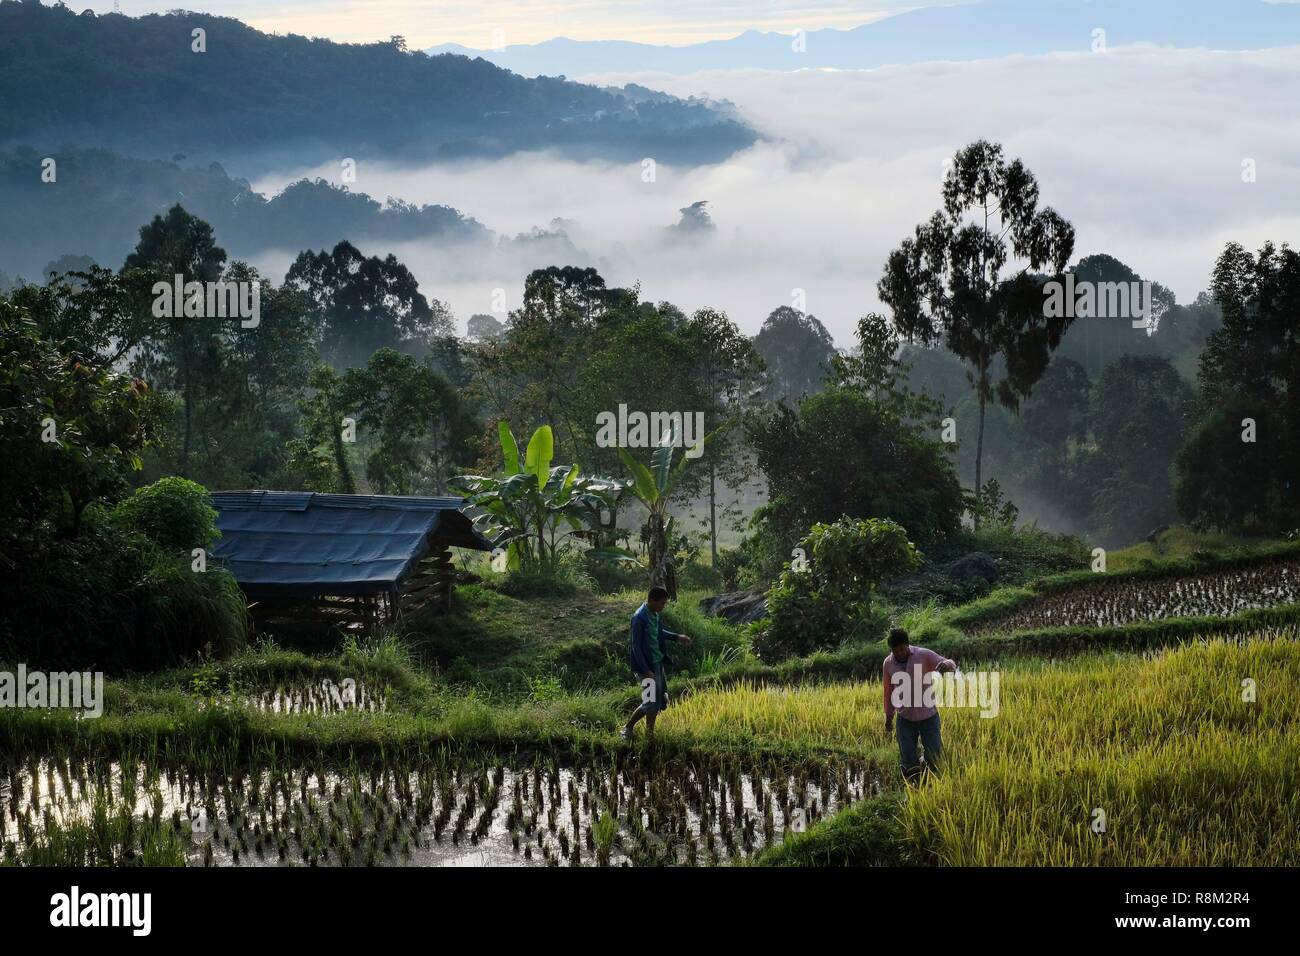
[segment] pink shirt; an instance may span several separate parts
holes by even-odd
[[[884,660],[882,681],[883,685],[884,711],[887,718],[897,715],[911,721],[925,720],[937,714],[937,707],[923,705],[923,694],[930,681],[924,680],[924,675],[933,672],[950,672],[956,669],[955,662],[925,648],[912,645],[906,662],[899,663],[891,650]],[[894,693],[902,695],[904,700],[910,700],[910,706],[895,706],[893,698]]]

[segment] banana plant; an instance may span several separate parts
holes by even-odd
[[[638,461],[623,447],[618,448],[619,457],[631,477],[631,490],[648,512],[648,554],[652,586],[663,586],[672,598],[676,598],[676,568],[667,542],[672,520],[668,513],[669,499],[691,459],[686,453],[674,464],[675,451],[680,442],[678,422],[674,421],[652,454],[649,467]],[[723,426],[701,439],[695,447],[702,449],[705,443],[728,426]]]
[[[608,506],[612,497],[625,487],[618,481],[581,475],[579,464],[552,466],[554,440],[550,425],[541,426],[533,433],[521,462],[518,444],[505,420],[498,427],[504,462],[504,476],[465,475],[452,480],[453,487],[466,498],[465,508],[481,511],[474,519],[475,527],[493,540],[494,544],[507,549],[507,566],[511,571],[525,568],[546,571],[553,570],[565,536],[584,528],[584,516]]]

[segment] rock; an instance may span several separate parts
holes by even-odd
[[[999,577],[996,559],[984,552],[972,552],[958,559],[948,566],[945,573],[956,580],[969,581],[978,578],[992,585]]]
[[[702,600],[699,605],[705,613],[722,618],[735,625],[743,625],[767,617],[767,605],[766,592],[761,590],[748,591],[730,592]]]

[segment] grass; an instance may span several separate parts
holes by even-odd
[[[858,802],[830,818],[767,850],[753,861],[756,865],[790,867],[895,866],[917,864],[913,850],[900,830],[897,818],[901,805],[901,794],[894,793]]]
[[[1293,864],[1300,855],[1300,707],[1296,607],[1249,612],[1226,619],[1167,620],[1118,628],[1076,628],[966,638],[952,625],[955,612],[982,617],[1074,580],[1066,575],[947,611],[931,600],[899,615],[916,640],[972,666],[977,661],[1000,662],[1002,714],[988,721],[964,710],[945,711],[946,772],[919,789],[905,790],[897,775],[895,742],[883,732],[879,676],[884,644],[858,645],[768,667],[750,656],[743,631],[698,611],[699,594],[685,593],[667,610],[667,625],[695,637],[694,647],[676,650],[672,705],[659,722],[659,753],[718,761],[768,759],[792,768],[848,758],[863,762],[885,790],[765,852],[758,862],[784,865],[927,863],[958,865],[1146,865]],[[457,588],[454,613],[315,656],[264,642],[225,659],[105,683],[105,716],[88,722],[64,713],[23,709],[0,712],[0,737],[20,761],[39,756],[158,762],[219,774],[238,762],[389,763],[437,751],[605,761],[645,753],[614,735],[636,697],[624,661],[629,617],[644,597],[639,591],[600,596],[584,590],[523,599],[482,584]],[[262,712],[242,706],[240,697],[259,688],[350,677],[387,696],[387,711],[321,715]],[[119,825],[106,817],[85,834],[74,823],[27,848],[25,861],[168,862],[174,853],[164,833],[92,844]],[[1206,563],[1195,555],[1206,539],[1178,538],[1189,551],[1154,566],[1137,563],[1130,572],[1136,580]],[[1243,676],[1258,682],[1257,703],[1240,700]],[[1106,813],[1106,833],[1090,828],[1097,807]],[[1257,555],[1233,551],[1221,560],[1251,563]],[[1293,545],[1264,549],[1265,559],[1288,554]]]
[[[1281,543],[1270,539],[1248,538],[1221,532],[1203,532],[1179,525],[1171,528],[1160,535],[1154,543],[1143,541],[1126,548],[1107,552],[1107,566],[1109,571],[1124,571],[1143,566],[1144,562],[1183,558],[1190,558],[1198,552],[1218,553],[1254,549],[1264,545],[1272,545]]]

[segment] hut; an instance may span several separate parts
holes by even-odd
[[[462,498],[336,494],[254,490],[210,493],[221,534],[211,556],[232,574],[247,598],[257,627],[281,630],[319,629],[322,625],[371,630],[419,607],[448,608],[454,579],[451,547],[491,552],[492,542],[476,530],[462,510]]]

